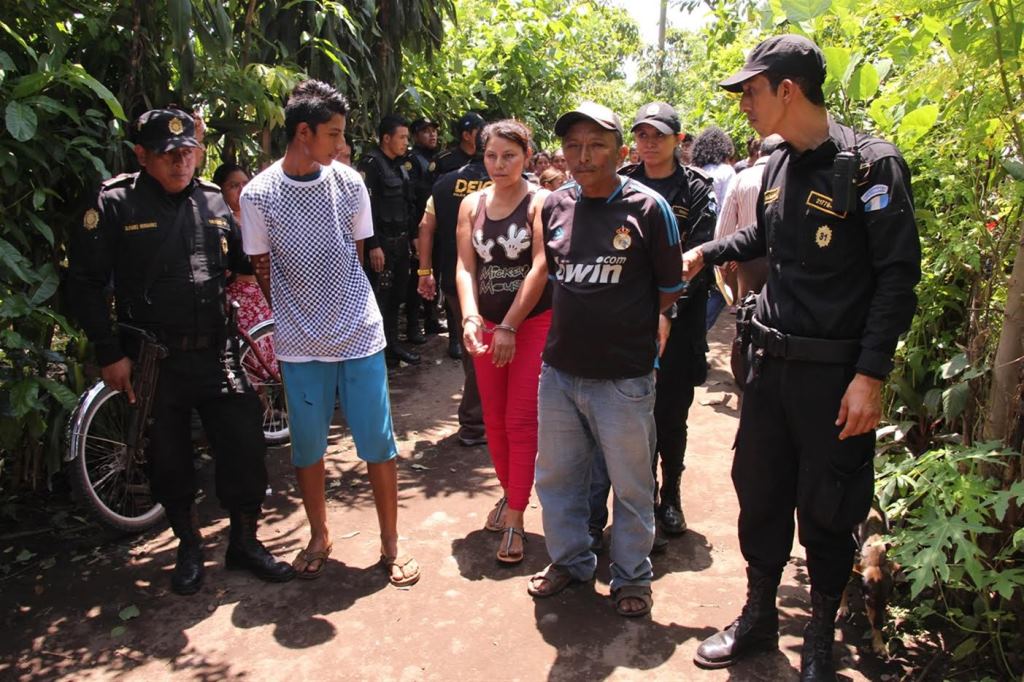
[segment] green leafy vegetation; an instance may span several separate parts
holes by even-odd
[[[254,167],[281,153],[284,94],[307,75],[334,82],[355,105],[348,126],[365,145],[381,113],[426,114],[445,122],[472,108],[491,118],[514,116],[529,122],[544,147],[553,145],[551,126],[559,113],[586,97],[608,104],[628,120],[640,104],[657,98],[676,105],[690,133],[715,123],[729,132],[739,148],[752,133],[732,96],[715,85],[743,63],[746,52],[765,36],[785,32],[805,33],[823,47],[829,68],[825,90],[829,109],[846,123],[899,144],[911,169],[924,260],[915,322],[902,340],[885,399],[887,424],[880,433],[879,497],[893,525],[893,550],[909,585],[904,607],[916,626],[952,628],[950,676],[1020,678],[1024,602],[1021,386],[1024,351],[1024,255],[1021,244],[1024,209],[1024,13],[1021,0],[900,0],[716,0],[701,27],[669,30],[664,49],[640,47],[638,30],[625,11],[602,0],[298,0],[163,0],[153,3],[106,0],[78,5],[74,14],[56,0],[11,0],[0,18],[0,481],[4,491],[44,486],[60,465],[66,417],[93,374],[89,348],[65,314],[60,290],[67,237],[102,179],[132,167],[125,126],[141,110],[173,103],[200,111],[209,125],[207,164],[228,158]],[[636,59],[636,83],[625,82],[625,63]],[[671,3],[694,10],[699,0]]]

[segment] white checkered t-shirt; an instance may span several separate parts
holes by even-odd
[[[385,348],[382,318],[366,276],[358,260],[356,241],[373,235],[369,196],[359,173],[337,162],[322,168],[319,178],[309,181],[297,181],[285,175],[280,160],[253,178],[241,195],[242,228],[244,251],[251,255],[270,253],[272,307],[275,321],[275,349],[278,359],[294,362],[350,360],[369,356]]]

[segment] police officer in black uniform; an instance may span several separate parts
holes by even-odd
[[[475,377],[475,369],[472,359],[462,348],[462,315],[455,284],[456,254],[456,229],[460,204],[465,197],[492,184],[482,159],[482,147],[480,154],[461,168],[443,175],[435,182],[430,199],[419,226],[419,241],[421,252],[421,264],[418,291],[426,300],[435,300],[439,288],[443,292],[449,324],[449,357],[461,360],[464,373],[463,395],[458,410],[459,429],[458,438],[461,445],[469,447],[486,443],[480,398]]]
[[[662,323],[670,326],[670,331],[659,365],[655,411],[658,453],[661,461],[662,479],[657,516],[661,530],[670,535],[679,535],[687,529],[681,504],[680,485],[687,439],[687,416],[694,397],[694,387],[701,385],[707,378],[706,333],[702,312],[707,300],[710,276],[703,274],[690,282],[686,292],[663,318]],[[675,158],[674,151],[681,134],[681,125],[677,112],[665,102],[651,102],[638,111],[632,129],[641,157],[640,163],[624,167],[618,173],[635,179],[658,192],[666,199],[677,219],[685,249],[690,249],[713,239],[718,212],[712,179],[701,170],[679,164]]]
[[[418,221],[422,216],[436,178],[436,165],[434,159],[437,151],[439,124],[428,118],[417,118],[410,126],[413,145],[408,157],[411,164],[410,175],[414,192],[414,205],[413,218]],[[417,292],[419,278],[420,260],[416,248],[414,248],[405,302],[406,316],[406,337],[409,342],[417,344],[425,343],[427,334],[443,333],[447,329],[438,321],[438,306],[436,301],[428,301],[419,296]],[[419,327],[422,309],[423,328]],[[418,238],[414,238],[414,245],[418,244]]]
[[[410,266],[410,240],[417,235],[418,217],[414,217],[413,188],[409,173],[412,164],[407,158],[409,131],[407,120],[394,115],[386,115],[378,126],[379,145],[362,158],[357,167],[364,179],[370,198],[374,230],[374,235],[366,240],[368,272],[382,316],[387,344],[385,355],[388,368],[398,367],[400,360],[410,364],[418,364],[421,359],[419,355],[401,346],[398,339],[398,321],[400,307],[405,297]]]
[[[203,556],[194,503],[197,489],[191,441],[190,415],[194,408],[199,413],[215,457],[216,494],[231,518],[226,567],[246,569],[264,580],[282,582],[295,576],[292,567],[270,555],[255,535],[267,483],[260,400],[244,378],[232,345],[224,290],[227,271],[250,272],[238,229],[217,185],[193,178],[199,149],[192,116],[180,110],[152,110],[142,115],[133,126],[136,156],[143,170],[104,182],[94,206],[85,212],[81,226],[72,236],[68,293],[73,309],[94,347],[104,383],[127,393],[133,403],[132,364],[139,347],[136,339],[119,336],[112,326],[106,288],[112,280],[117,320],[150,331],[171,351],[160,363],[147,435],[146,461],[153,498],[164,506],[173,531],[180,541],[171,584],[178,594],[195,594],[203,580]]]
[[[454,145],[437,156],[435,162],[437,176],[459,169],[472,160],[476,156],[479,143],[479,136],[486,123],[482,116],[474,112],[468,112],[455,122],[453,129],[456,140]]]
[[[747,566],[747,601],[737,621],[699,645],[695,660],[702,667],[724,667],[755,650],[774,649],[778,642],[777,586],[791,550],[795,510],[811,583],[812,616],[803,633],[801,680],[836,680],[832,648],[837,607],[851,571],[855,549],[852,529],[867,516],[873,496],[874,428],[881,417],[881,388],[891,368],[898,336],[909,327],[916,305],[914,288],[920,277],[920,248],[914,217],[909,171],[897,148],[885,141],[859,133],[830,119],[824,105],[825,59],[816,45],[801,36],[787,35],[767,39],[752,51],[743,69],[720,85],[742,95],[740,107],[760,136],[778,133],[786,142],[770,156],[758,201],[756,224],[684,254],[684,267],[691,275],[703,266],[767,256],[769,273],[750,327],[749,370],[741,411],[732,476],[740,504],[739,541]]]

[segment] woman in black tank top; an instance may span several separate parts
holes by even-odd
[[[541,212],[547,191],[530,184],[522,175],[530,152],[529,131],[521,122],[506,120],[489,125],[483,130],[484,163],[494,185],[468,196],[460,207],[457,234],[456,284],[463,313],[463,341],[474,362],[490,453],[504,494],[487,517],[486,529],[503,532],[497,556],[501,562],[516,563],[522,560],[525,538],[523,517],[533,483],[537,443],[537,395],[541,357],[551,318],[551,295],[544,252]]]

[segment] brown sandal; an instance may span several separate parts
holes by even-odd
[[[616,612],[620,615],[626,617],[637,617],[646,615],[650,613],[653,603],[652,590],[649,585],[625,585],[613,591],[612,596],[615,602]],[[643,604],[643,608],[638,610],[625,610],[623,607],[623,602],[628,599],[640,600]]]
[[[510,564],[517,564],[523,561],[525,550],[525,545],[527,540],[525,532],[523,528],[516,528],[511,526],[504,529],[501,542],[496,556],[497,560],[503,563]],[[515,535],[521,538],[523,547],[517,552],[512,552],[512,545]]]
[[[326,562],[332,551],[334,545],[328,545],[325,549],[318,551],[311,551],[307,549],[301,549],[291,564],[294,569],[298,578],[303,579],[312,580],[318,578],[323,572],[326,566]],[[309,570],[315,563],[316,567],[312,570]]]
[[[505,530],[503,519],[504,513],[507,506],[507,497],[502,497],[495,505],[488,515],[485,524],[484,529],[493,532],[501,532]]]
[[[570,585],[578,581],[563,567],[551,563],[542,571],[532,576],[528,585],[528,593],[532,596],[538,598],[544,598],[552,596],[560,592]]]
[[[420,567],[414,558],[407,554],[396,557],[387,557],[382,554],[380,558],[380,563],[384,566],[388,573],[389,582],[394,586],[399,587],[407,587],[417,583],[421,576]],[[395,571],[396,567],[400,576],[396,578]],[[411,565],[409,572],[405,569]]]

